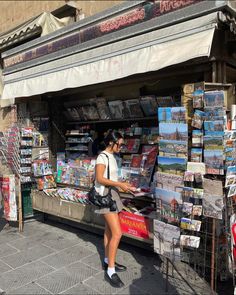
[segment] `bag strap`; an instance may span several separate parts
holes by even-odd
[[[100,156],[102,154],[106,156],[108,161],[107,174],[107,178],[110,179],[110,170],[109,163],[109,159],[108,155],[103,152],[101,154],[100,152]]]

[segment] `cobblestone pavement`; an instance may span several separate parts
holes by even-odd
[[[151,252],[125,243],[121,243],[117,259],[119,263],[125,264],[129,269],[125,272],[119,274],[125,284],[125,288],[119,289],[111,287],[104,279],[104,272],[102,268],[101,262],[103,258],[102,237],[99,235],[54,222],[43,223],[39,221],[34,220],[24,224],[24,233],[19,233],[17,227],[0,226],[0,290],[2,290],[7,294],[156,294],[166,294],[166,288],[165,269],[164,264],[157,254]],[[168,286],[168,294],[211,294],[208,285],[203,281],[187,266],[180,264],[178,271],[171,269]]]

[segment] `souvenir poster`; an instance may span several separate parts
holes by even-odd
[[[203,215],[209,217],[218,219],[222,219],[222,211],[224,206],[223,199],[223,194],[221,197],[220,195],[208,194],[204,192],[203,201],[203,205],[202,203],[203,209]]]
[[[193,108],[200,108],[200,110],[203,106],[203,99],[204,91],[202,90],[195,90],[193,93],[192,100],[193,98]]]
[[[124,102],[129,112],[129,117],[134,117],[139,118],[143,117],[143,113],[141,109],[140,104],[138,99],[130,99],[132,100],[127,100]]]
[[[116,100],[114,101],[108,101],[108,103],[110,111],[112,118],[113,119],[120,119],[124,118],[124,109],[123,102],[120,100]]]
[[[15,175],[5,175],[1,177],[0,178],[0,188],[3,200],[4,212],[4,218],[8,221],[17,221],[17,211],[16,194],[15,189],[16,185],[15,180]]]
[[[204,147],[205,150],[223,150],[224,147],[223,142],[223,137],[218,134],[218,132],[209,132],[203,137]]]
[[[181,193],[166,190],[158,188],[155,188],[155,194],[157,206],[158,210],[163,221],[170,223],[177,223],[180,219],[181,214],[182,210],[182,197]]]
[[[191,126],[198,129],[201,129],[203,125],[204,117],[205,113],[204,112],[199,110],[195,110],[193,117]]]
[[[167,96],[163,97],[156,97],[156,102],[157,100],[158,107],[170,107],[174,106],[174,101],[172,97],[170,96]]]
[[[200,220],[196,220],[188,218],[183,218],[185,217],[181,218],[180,223],[180,227],[183,229],[195,231],[200,231],[201,227],[201,222]]]
[[[200,148],[192,148],[191,151],[191,162],[202,162],[202,149]]]
[[[188,154],[188,146],[187,141],[183,141],[167,140],[159,140],[159,155],[161,156],[174,157],[187,158]]]
[[[204,121],[204,127],[205,131],[224,131],[224,121],[222,120],[216,120],[214,121]]]
[[[168,224],[165,223],[158,220],[154,219],[154,250],[155,252],[168,258],[172,261],[180,260],[180,246],[179,242],[180,236],[180,231],[179,227]]]
[[[202,147],[203,145],[203,131],[201,130],[193,130],[192,133],[192,147]]]
[[[180,244],[183,248],[184,247],[199,248],[200,242],[200,237],[193,236],[187,235],[181,235],[180,238]]]
[[[154,179],[156,183],[156,186],[159,188],[165,189],[171,191],[177,191],[181,190],[184,185],[184,183],[183,176],[182,176],[171,174],[164,173],[157,171],[156,173],[155,171]]]
[[[179,175],[184,175],[184,173],[186,170],[187,160],[184,158],[174,158],[164,157],[158,156],[158,171],[165,173],[167,173]]]
[[[224,105],[224,91],[206,91],[204,94],[204,106],[207,107],[215,107],[215,106],[219,107],[223,107]]]
[[[224,120],[225,114],[225,110],[221,107],[213,106],[215,107],[206,107],[204,108],[205,116],[205,120],[208,121],[220,120]]]
[[[159,131],[160,139],[164,140],[175,141],[188,141],[188,125],[184,123],[160,123],[159,126]]]
[[[224,157],[223,150],[204,150],[204,160],[206,167],[206,172],[209,174],[214,174],[223,175],[224,173]]]
[[[111,119],[110,111],[105,98],[96,98],[96,103],[100,119],[103,120],[107,120]]]
[[[152,116],[156,115],[157,111],[157,102],[155,96],[143,96],[145,97],[140,97],[140,103],[143,111],[146,117],[151,116]]]

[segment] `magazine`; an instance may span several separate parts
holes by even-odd
[[[120,119],[124,118],[124,109],[123,102],[120,100],[117,100],[113,101],[108,101],[108,103],[111,115],[113,119]]]
[[[140,104],[138,99],[130,99],[132,100],[127,100],[124,102],[129,112],[129,117],[136,117],[138,118],[143,117],[143,113],[141,109]]]
[[[122,153],[137,153],[139,149],[140,145],[140,139],[136,138],[128,138],[130,139],[125,139],[125,146],[123,150],[122,149]]]
[[[100,119],[103,120],[107,120],[111,119],[110,111],[105,98],[96,98],[96,103]]]
[[[56,183],[55,183],[53,175],[47,175],[36,179],[37,187],[38,190],[48,189],[49,188],[54,188],[56,187]]]
[[[146,96],[140,97],[140,103],[143,111],[146,117],[147,116],[153,116],[157,114],[157,102],[155,96],[149,95],[151,96]]]

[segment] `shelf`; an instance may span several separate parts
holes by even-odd
[[[79,133],[75,134],[66,134],[65,136],[69,137],[72,136],[88,136],[91,134],[87,133]]]
[[[75,188],[73,189],[88,191],[91,189],[87,187],[83,187],[70,184],[60,183],[57,182],[57,184],[56,182],[57,186],[64,187]]]
[[[108,123],[115,122],[128,121],[126,122],[133,121],[139,121],[152,120],[156,120],[157,122],[157,116],[153,116],[151,117],[147,117],[131,118],[124,118],[108,120],[104,120],[88,121],[71,121],[67,122],[68,125],[79,124],[87,124]]]
[[[71,152],[81,151],[82,152],[88,152],[88,150],[80,149],[70,149],[66,148],[65,150]]]
[[[71,141],[65,141],[65,143],[70,144],[87,144],[91,141],[84,142],[80,141],[73,141],[75,142]]]

